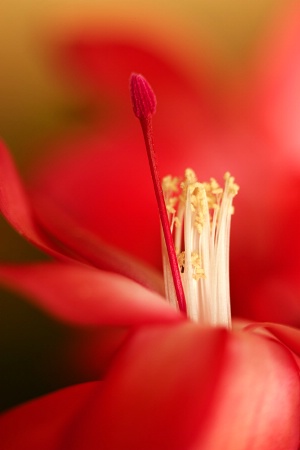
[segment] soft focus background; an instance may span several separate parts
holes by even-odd
[[[86,23],[92,28],[122,36],[122,33],[136,35],[175,54],[186,55],[187,64],[196,64],[199,52],[208,52],[212,62],[220,76],[226,79],[237,66],[247,63],[257,49],[257,45],[275,17],[291,0],[185,0],[154,0],[150,2],[129,0],[64,0],[60,1],[48,0],[41,1],[31,0],[4,0],[1,5],[0,26],[1,31],[0,54],[1,75],[0,92],[1,103],[0,116],[0,133],[9,145],[19,161],[26,164],[32,157],[33,144],[46,135],[55,133],[77,120],[81,120],[85,112],[80,107],[80,100],[54,70],[48,56],[51,49],[51,41],[71,29]]]
[[[0,134],[9,146],[22,172],[26,174],[26,168],[43,149],[42,142],[75,126],[80,126],[89,120],[89,111],[82,95],[70,86],[54,64],[51,47],[64,32],[85,25],[115,35],[128,34],[162,48],[176,56],[184,57],[189,70],[195,65],[195,77],[197,72],[197,56],[201,51],[209,60],[216,77],[225,84],[232,82],[232,74],[241,73],[249,66],[259,49],[259,43],[273,25],[275,19],[292,0],[153,0],[148,2],[144,0],[3,0],[1,4],[0,25],[0,68],[1,72],[0,91]],[[89,340],[91,332],[84,330],[79,332],[56,323],[17,298],[2,292],[0,307],[1,311],[0,328],[0,395],[2,408],[9,406],[72,381],[72,365],[63,364],[60,359],[61,349],[73,340]],[[36,259],[42,256],[14,234],[1,218],[0,227],[0,256],[3,261],[20,261]]]

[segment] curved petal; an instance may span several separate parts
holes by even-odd
[[[1,171],[0,194],[0,208],[2,213],[8,222],[22,235],[39,248],[52,255],[57,255],[54,244],[52,244],[42,232],[35,219],[30,203],[22,185],[22,183],[9,154],[3,142],[0,142],[0,161]]]
[[[65,442],[64,437],[66,429],[81,410],[98,385],[97,381],[73,386],[56,392],[27,403],[0,416],[0,439],[2,448],[6,450],[39,450],[42,448],[45,450],[56,450],[64,448],[69,448]]]
[[[299,441],[299,379],[298,370],[292,358],[281,345],[261,337],[243,333],[231,333],[218,329],[202,329],[192,324],[141,331],[130,343],[129,347],[117,361],[107,378],[104,389],[95,394],[77,419],[76,432],[70,430],[69,437],[73,449],[80,449],[87,446],[92,450],[100,447],[110,449],[118,448],[127,449],[137,448],[150,449],[190,449],[213,450],[217,448],[245,450],[249,448],[273,449],[275,441],[279,450],[297,449]]]
[[[263,324],[263,326],[279,339],[283,343],[294,353],[300,357],[300,330],[289,327],[283,325],[270,323]]]
[[[266,331],[268,332],[268,336],[274,337],[284,345],[293,354],[298,365],[300,368],[300,330],[298,329],[279,324],[271,323],[253,323],[251,324],[244,325],[243,329],[246,331],[262,333]]]
[[[176,322],[184,318],[161,297],[126,278],[118,275],[79,265],[47,263],[31,265],[19,266],[0,266],[0,281],[11,289],[18,291],[27,296],[33,302],[53,315],[65,321],[81,325],[113,325],[124,326],[140,324]]]

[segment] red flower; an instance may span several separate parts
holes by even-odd
[[[92,326],[105,324],[124,326],[124,334],[112,348],[106,374],[102,380],[70,387],[28,403],[10,411],[0,417],[0,441],[5,449],[114,449],[118,448],[193,449],[297,449],[299,445],[299,366],[300,338],[299,331],[282,325],[266,324],[241,326],[231,332],[220,328],[203,328],[189,321],[165,302],[162,297],[139,284],[160,290],[160,277],[152,270],[106,244],[101,237],[110,238],[111,243],[132,250],[134,254],[150,261],[155,259],[156,249],[151,256],[153,220],[145,220],[152,208],[148,203],[146,176],[138,163],[137,149],[140,145],[140,137],[132,138],[131,125],[126,124],[126,131],[108,143],[111,154],[94,148],[71,164],[70,158],[52,164],[41,175],[41,189],[33,193],[33,204],[28,200],[4,146],[0,148],[1,177],[0,203],[3,214],[18,231],[49,254],[63,261],[29,266],[0,267],[0,281],[18,290],[59,318],[70,322]],[[170,167],[172,171],[186,158],[185,165],[189,165],[195,147],[198,118],[195,91],[167,66],[163,66],[167,82],[164,88],[180,92],[191,117],[184,122],[177,107],[158,117],[158,142],[168,144],[167,117],[173,128],[170,141],[174,152]],[[236,142],[231,119],[218,138],[214,136],[216,115],[207,115],[207,127],[203,127],[203,146],[213,148],[222,142],[222,151],[229,155],[218,154],[218,171],[228,155],[235,156],[239,153],[239,144],[245,143],[246,168],[241,162],[233,164],[232,170],[247,182],[253,179],[253,171],[257,163],[246,140],[255,131],[253,140],[261,147],[268,142],[265,135],[246,126],[242,119],[238,129],[241,133]],[[252,241],[253,250],[241,241],[250,259],[240,264],[240,283],[248,279],[246,271],[259,259],[260,242]],[[245,198],[249,208],[251,193],[259,198],[260,186],[252,186]],[[179,121],[184,138],[182,142],[173,137]],[[256,174],[269,166],[267,151]],[[244,302],[253,292],[242,294],[241,285],[235,288]],[[98,60],[91,57],[93,75],[97,74]],[[85,363],[92,365],[99,356],[96,351]],[[280,148],[274,150],[278,161],[285,161]],[[254,206],[263,214],[264,203],[253,201]],[[201,155],[204,177],[209,162]],[[254,236],[253,221],[246,229],[249,236]],[[243,224],[244,216],[237,217],[236,226]],[[122,57],[131,61],[123,46]],[[94,209],[101,200],[101,214]],[[116,77],[124,77],[121,65]],[[250,277],[257,275],[259,267],[255,267]],[[103,268],[123,274],[103,272]],[[149,248],[140,246],[141,242],[149,243]],[[129,158],[130,168],[123,172]],[[271,214],[265,214],[265,221],[270,220]],[[125,152],[119,154],[121,143]],[[76,140],[80,152],[82,143]],[[186,131],[192,132],[188,141]],[[97,137],[88,142],[99,142]],[[183,148],[176,161],[177,152]],[[279,175],[274,172],[274,181]],[[122,168],[116,177],[118,167]]]
[[[0,439],[5,448],[44,449],[85,448],[149,448],[164,449],[168,446],[175,448],[231,449],[255,448],[274,449],[274,438],[279,449],[297,449],[299,441],[299,332],[283,326],[269,325],[248,327],[250,332],[238,331],[229,332],[220,328],[203,328],[188,322],[159,296],[120,275],[106,273],[84,264],[66,263],[49,263],[20,267],[0,267],[0,277],[3,282],[24,293],[54,315],[70,322],[92,326],[105,324],[130,326],[130,330],[113,346],[106,342],[111,351],[112,362],[103,380],[73,386],[25,404],[6,413],[0,419]],[[17,229],[46,251],[59,258],[67,259],[54,242],[44,234],[23,191],[8,155],[2,146],[1,159],[4,174],[0,200],[3,213]],[[84,364],[92,365],[100,356],[96,348],[90,361],[87,354]]]

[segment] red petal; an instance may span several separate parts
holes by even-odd
[[[123,356],[119,359],[108,377],[104,390],[95,395],[78,421],[75,432],[71,430],[69,437],[73,449],[123,448],[163,449],[170,448],[175,450],[198,448],[202,450],[255,448],[273,450],[275,441],[278,450],[296,449],[299,441],[299,379],[297,367],[288,352],[280,345],[263,338],[243,333],[228,334],[225,330],[202,329],[197,326],[187,324],[163,329],[143,330],[133,341]]]
[[[99,383],[87,383],[64,389],[28,403],[18,408],[13,409],[9,412],[0,416],[0,437],[1,447],[6,450],[54,450],[70,448],[66,443],[65,438],[65,432],[68,426],[81,411],[84,405],[95,390]]]
[[[283,343],[296,354],[300,357],[300,330],[278,324],[268,323],[263,325],[263,327],[270,331]]]
[[[78,265],[60,264],[49,264],[18,266],[0,266],[0,278],[1,282],[29,297],[29,299],[60,319],[82,325],[119,325],[123,326],[146,323],[162,323],[182,320],[178,312],[167,303],[165,299],[122,276]]]
[[[269,332],[268,335],[272,337],[273,336],[275,337],[292,352],[298,365],[300,366],[300,330],[294,328],[279,324],[269,323],[253,323],[247,325],[243,327],[244,330],[249,331],[253,331],[264,334],[265,331]]]
[[[35,245],[46,252],[56,256],[62,256],[56,252],[54,244],[51,243],[42,232],[35,219],[30,203],[22,185],[22,183],[9,154],[3,143],[0,141],[0,161],[1,171],[0,194],[0,208],[2,213],[8,222],[22,235]]]

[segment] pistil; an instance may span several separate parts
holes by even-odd
[[[178,262],[173,241],[172,234],[170,227],[169,218],[161,185],[154,148],[152,118],[156,110],[156,97],[151,87],[147,81],[142,75],[132,73],[130,81],[130,87],[133,110],[136,116],[139,120],[142,128],[150,169],[154,187],[160,218],[162,228],[170,266],[175,290],[178,307],[182,312],[186,313],[186,302]]]

